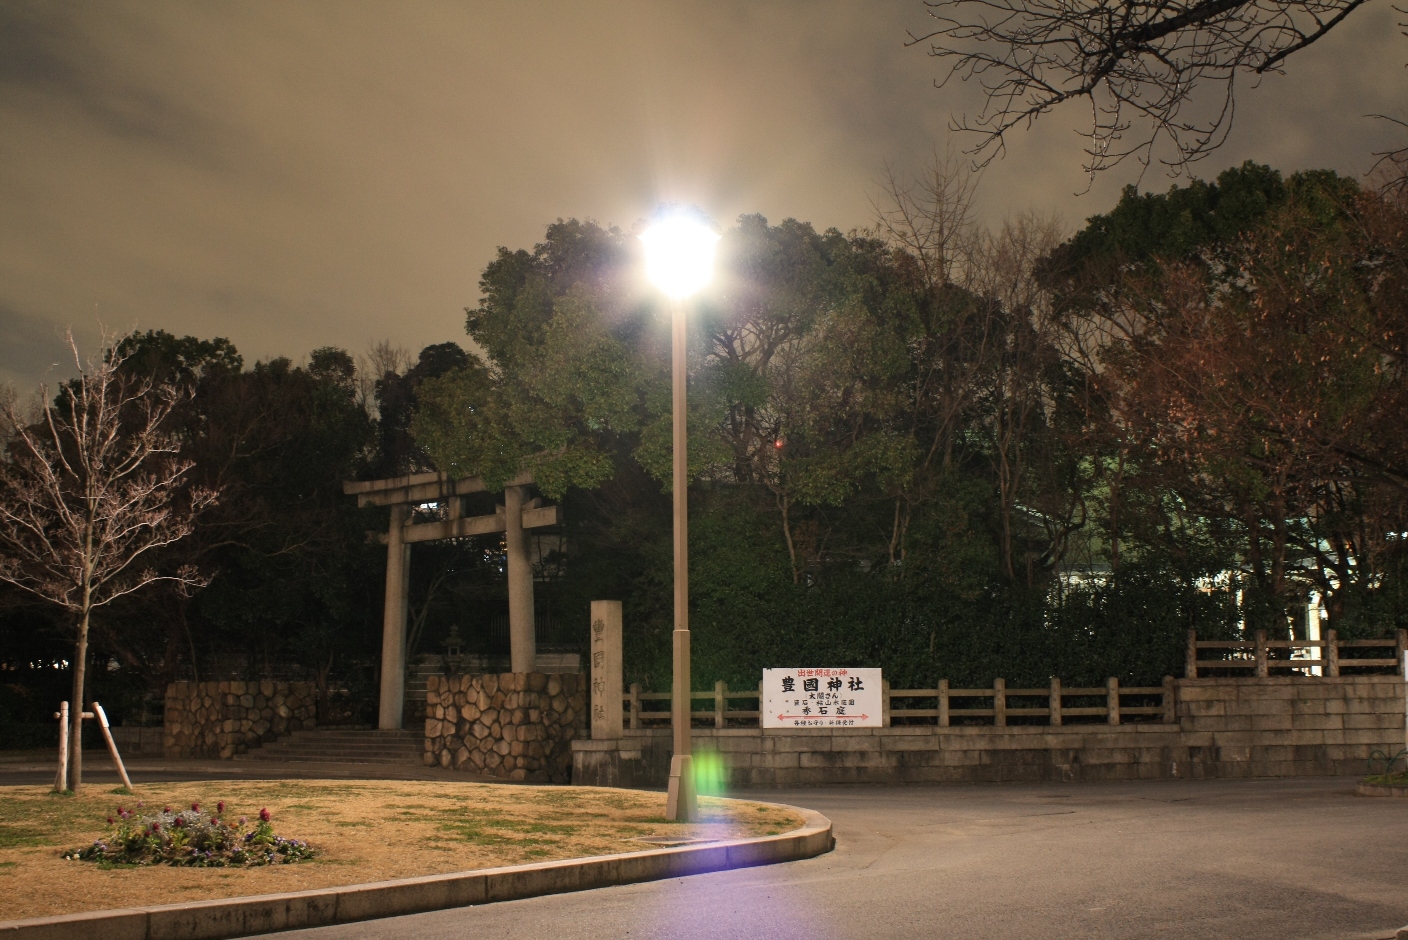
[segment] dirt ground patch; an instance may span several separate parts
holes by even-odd
[[[439,782],[309,780],[305,781],[214,781],[142,785],[132,797],[90,785],[78,796],[59,796],[42,787],[0,787],[0,920],[317,888],[550,860],[636,851],[654,847],[641,839],[664,837],[717,840],[781,833],[803,824],[798,814],[751,802],[701,798],[701,823],[683,826],[663,818],[665,794],[586,787],[541,787]],[[253,816],[267,806],[279,835],[306,840],[321,850],[318,858],[293,864],[249,869],[149,867],[104,869],[93,863],[62,860],[61,852],[85,846],[110,832],[105,820],[120,805],[131,809],[139,799],[151,810],[227,801],[226,817]]]

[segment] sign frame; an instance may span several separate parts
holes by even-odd
[[[883,671],[877,667],[764,668],[759,712],[761,729],[768,730],[883,728]]]

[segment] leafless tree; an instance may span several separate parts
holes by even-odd
[[[7,459],[0,462],[0,578],[69,612],[74,622],[73,697],[69,780],[74,791],[81,787],[82,753],[80,742],[90,624],[93,611],[162,580],[187,590],[206,583],[192,566],[161,574],[150,566],[155,553],[191,533],[195,516],[217,498],[213,490],[189,487],[184,479],[192,463],[177,457],[178,443],[163,427],[183,393],[175,387],[124,374],[121,357],[115,350],[84,362],[70,332],[68,342],[81,376],[62,387],[56,402],[42,390],[38,419],[31,422],[13,398],[0,400],[0,419],[9,438]]]
[[[377,409],[375,389],[376,383],[389,373],[397,375],[405,374],[414,364],[414,358],[407,349],[393,344],[390,340],[382,340],[368,345],[367,351],[357,358],[356,375],[358,402],[369,414],[376,415]]]
[[[931,0],[925,4],[938,24],[930,32],[910,35],[909,45],[929,43],[929,54],[944,61],[947,69],[938,82],[977,80],[986,96],[980,113],[955,120],[953,127],[980,135],[971,153],[982,166],[1003,152],[1007,133],[1070,101],[1084,100],[1091,109],[1084,168],[1091,176],[1132,156],[1145,166],[1157,157],[1160,141],[1171,148],[1171,156],[1157,158],[1178,173],[1222,145],[1234,120],[1234,85],[1239,76],[1257,77],[1280,70],[1286,58],[1319,40],[1366,0],[1037,0]],[[1220,91],[1212,100],[1193,102],[1194,91],[1209,84]]]
[[[954,154],[936,155],[921,175],[905,179],[888,170],[874,204],[877,229],[889,244],[914,260],[932,300],[924,327],[906,339],[914,386],[887,417],[888,427],[914,442],[912,472],[895,476],[890,562],[904,555],[905,534],[916,505],[940,496],[966,423],[976,420],[988,430],[999,492],[1004,568],[1009,578],[1034,580],[1034,567],[1051,563],[1014,550],[1022,520],[1037,520],[1048,529],[1050,552],[1056,562],[1080,516],[1080,507],[1047,498],[1033,482],[1034,441],[1051,411],[1043,376],[1056,352],[1057,335],[1046,295],[1035,277],[1037,263],[1060,243],[1065,233],[1059,218],[1029,214],[1005,221],[999,230],[989,231],[977,223],[975,201],[978,174]],[[829,363],[824,367],[838,376],[846,374]]]
[[[952,151],[942,154],[936,151],[922,173],[906,179],[887,166],[881,180],[881,195],[871,199],[877,228],[887,241],[911,254],[917,261],[930,291],[953,283],[962,287],[967,280],[978,236],[975,201],[979,176],[960,155]]]

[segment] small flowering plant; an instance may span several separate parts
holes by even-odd
[[[283,838],[274,833],[270,811],[263,807],[252,827],[243,815],[233,824],[224,817],[226,803],[219,801],[214,812],[202,811],[198,803],[192,803],[189,810],[174,811],[168,806],[158,813],[145,813],[140,802],[134,811],[121,806],[106,820],[112,828],[107,838],[98,840],[88,847],[63,853],[65,859],[124,864],[199,867],[248,867],[291,863],[316,857],[316,849],[301,840]]]

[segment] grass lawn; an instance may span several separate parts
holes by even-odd
[[[1370,775],[1364,778],[1363,783],[1376,785],[1401,787],[1408,786],[1408,771],[1403,771],[1392,774],[1386,774]]]
[[[794,813],[755,803],[701,797],[701,823],[683,826],[663,819],[665,794],[586,787],[538,787],[446,782],[303,780],[299,781],[215,781],[140,785],[135,795],[118,795],[105,786],[88,786],[77,796],[58,796],[45,787],[0,787],[0,920],[76,912],[309,889],[566,858],[637,851],[656,847],[640,840],[652,837],[726,839],[780,833],[800,826],[803,820]],[[267,806],[279,836],[307,840],[319,850],[318,858],[292,864],[253,868],[100,867],[92,862],[62,860],[62,851],[84,847],[109,833],[106,818],[120,805],[131,809],[140,798],[148,810],[227,801],[226,818],[254,817]]]

